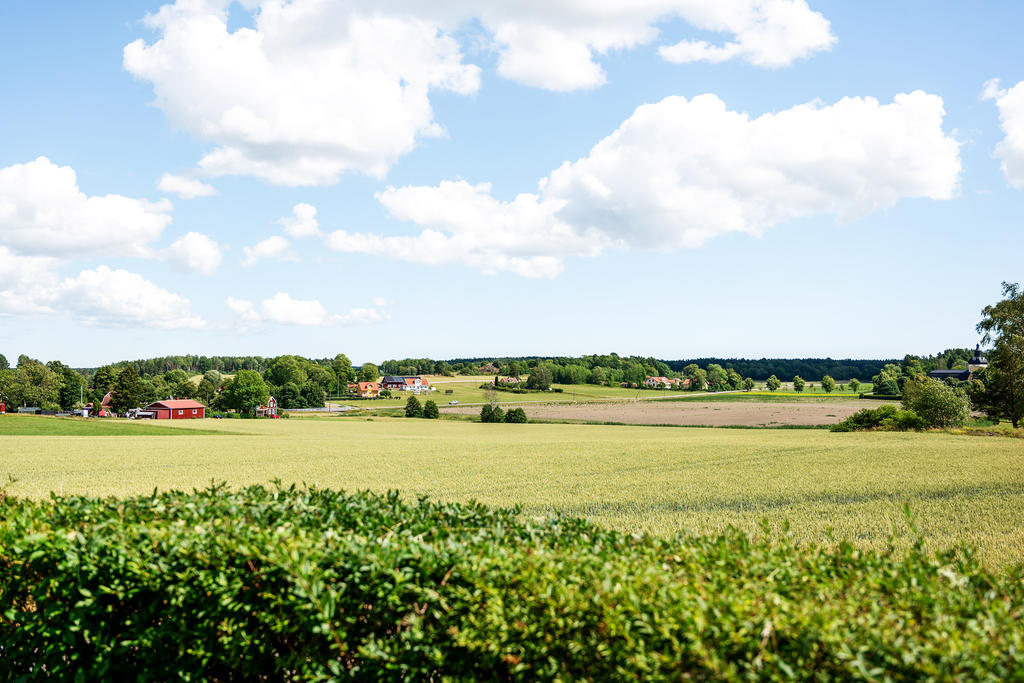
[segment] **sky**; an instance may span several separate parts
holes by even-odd
[[[1021,281],[1021,217],[1024,206],[1024,59],[1018,42],[1024,4],[1017,2],[778,0],[436,0],[277,0],[78,3],[41,1],[0,5],[0,352],[87,367],[120,360],[180,354],[332,357],[344,352],[357,363],[404,357],[450,358],[609,353],[676,359],[700,357],[892,358],[975,344],[981,308],[999,300],[1001,281]]]

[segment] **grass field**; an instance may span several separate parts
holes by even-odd
[[[448,500],[476,500],[498,506],[523,505],[525,514],[567,513],[622,530],[668,534],[678,531],[715,532],[730,524],[753,531],[764,518],[776,525],[788,521],[797,539],[825,541],[830,528],[839,537],[872,547],[885,546],[896,528],[904,544],[909,537],[901,509],[907,503],[931,549],[967,544],[977,545],[984,561],[995,568],[1024,561],[1024,440],[935,434],[875,433],[834,434],[815,430],[730,430],[535,424],[507,425],[377,418],[371,420],[343,419],[189,422],[160,428],[180,431],[179,438],[149,438],[126,431],[148,426],[111,422],[118,434],[32,436],[12,434],[19,422],[52,420],[48,418],[8,416],[0,419],[0,482],[14,476],[8,492],[37,498],[55,493],[136,494],[158,489],[202,487],[217,481],[235,486],[273,481],[347,489],[400,490],[409,496],[425,495]],[[225,432],[220,438],[199,431]]]

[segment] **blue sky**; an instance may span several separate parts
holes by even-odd
[[[1024,65],[1014,32],[1024,21],[1020,3],[647,0],[635,2],[437,2],[427,11],[411,0],[377,2],[180,0],[176,3],[7,3],[0,13],[0,353],[63,360],[77,366],[177,353],[333,356],[342,351],[358,362],[388,358],[617,353],[674,358],[725,356],[893,357],[973,344],[980,308],[998,299],[1001,280],[1019,281],[1024,167]]]

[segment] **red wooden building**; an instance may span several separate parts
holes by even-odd
[[[153,403],[143,408],[143,411],[151,413],[155,419],[203,419],[205,416],[205,406],[197,401],[185,399],[177,400],[166,400]]]

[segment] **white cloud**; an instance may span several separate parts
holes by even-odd
[[[279,222],[283,227],[286,234],[294,238],[298,238],[320,234],[319,225],[316,218],[317,210],[314,206],[306,203],[299,203],[293,207],[293,217],[280,218]]]
[[[759,66],[779,67],[831,47],[835,40],[827,20],[801,0],[673,0],[509,2],[505,0],[354,0],[345,3],[322,0],[248,0],[240,5],[251,13],[252,26],[228,31],[229,0],[177,0],[145,20],[158,35],[151,44],[140,39],[124,47],[123,64],[130,73],[153,84],[156,103],[175,124],[215,148],[197,163],[205,175],[255,175],[278,185],[331,185],[349,170],[381,177],[422,138],[444,133],[434,118],[430,100],[432,90],[472,95],[479,89],[480,67],[465,63],[456,35],[477,42],[482,29],[485,43],[498,53],[498,74],[526,85],[559,91],[599,87],[607,77],[597,57],[659,41],[661,24],[678,18],[697,29],[725,34],[723,45],[686,41],[661,46],[664,58],[678,62],[742,59]]]
[[[0,245],[0,315],[23,314],[64,314],[90,325],[123,326],[148,326],[162,328],[198,328],[206,325],[202,318],[192,313],[189,301],[154,284],[138,274],[102,266],[92,270],[83,270],[76,276],[59,280],[54,269],[56,261],[50,258],[20,256]]]
[[[275,235],[268,238],[258,243],[252,247],[243,247],[244,258],[241,265],[248,267],[254,265],[258,260],[278,257],[285,253],[290,245],[289,241],[283,237]]]
[[[124,65],[134,76],[153,82],[157,104],[175,124],[217,147],[198,163],[207,175],[252,174],[280,185],[315,185],[336,183],[342,173],[353,170],[379,177],[423,136],[437,136],[443,131],[433,118],[428,95],[431,89],[473,94],[479,86],[479,68],[462,63],[458,44],[434,25],[407,14],[387,15],[373,8],[361,13],[350,3],[330,3],[319,0],[265,0],[259,4],[254,27],[228,32],[226,2],[183,0],[148,17],[147,23],[160,33],[153,45],[138,39],[124,48]]]
[[[180,270],[198,272],[205,275],[212,275],[222,263],[222,256],[219,244],[207,236],[196,232],[189,232],[162,251],[162,257]]]
[[[259,308],[251,301],[228,297],[225,302],[239,317],[242,322],[249,324],[268,322],[284,325],[307,326],[320,326],[330,324],[350,325],[375,323],[391,319],[388,314],[375,308],[352,308],[346,314],[330,315],[322,304],[316,300],[297,300],[282,292],[277,292],[273,297],[262,301]]]
[[[161,288],[138,274],[119,269],[113,270],[104,265],[92,270],[84,270],[76,277],[63,279],[54,293],[53,305],[61,310],[73,313],[75,317],[88,324],[122,326],[141,325],[167,329],[188,328],[202,328],[206,322],[191,311],[191,305],[188,300]]]
[[[93,253],[108,255],[149,256],[152,252],[147,245],[159,237],[171,220],[172,204],[166,199],[155,202],[116,195],[88,196],[78,188],[76,172],[69,166],[57,166],[44,156],[33,161],[0,169],[0,243],[19,253],[29,255],[79,255]]]
[[[722,45],[714,45],[704,41],[684,40],[670,46],[660,47],[659,54],[666,60],[674,63],[703,62],[718,63],[734,59],[742,59],[756,66],[778,68],[809,57],[816,52],[829,50],[837,40],[831,33],[829,22],[820,13],[812,11],[804,0],[755,0],[743,2],[690,1],[680,11],[681,16],[698,29],[731,34],[735,39]]]
[[[892,103],[883,105],[873,98],[845,98],[830,107],[812,103],[755,118],[729,110],[717,96],[673,97],[640,107],[616,131],[596,145],[587,157],[561,166],[540,182],[538,194],[521,194],[509,203],[492,197],[490,185],[446,181],[435,187],[390,188],[377,197],[393,216],[421,226],[419,236],[388,236],[340,231],[327,236],[327,245],[338,251],[368,253],[427,265],[462,264],[487,272],[506,271],[529,277],[550,277],[560,273],[566,256],[591,256],[611,246],[666,250],[699,246],[712,237],[734,231],[756,235],[786,220],[818,214],[831,214],[843,222],[892,206],[903,198],[950,199],[959,192],[959,143],[942,131],[944,112],[941,98],[921,92],[897,95]]]
[[[995,147],[995,155],[1002,160],[1001,167],[1009,183],[1017,189],[1024,189],[1024,80],[1009,89],[1002,89],[998,79],[993,79],[985,84],[983,95],[984,99],[994,99],[999,112],[1001,127],[1005,135],[1004,139]]]
[[[197,179],[184,176],[165,173],[161,178],[158,184],[158,189],[163,192],[177,195],[181,198],[186,200],[217,195],[217,190],[212,186]]]

